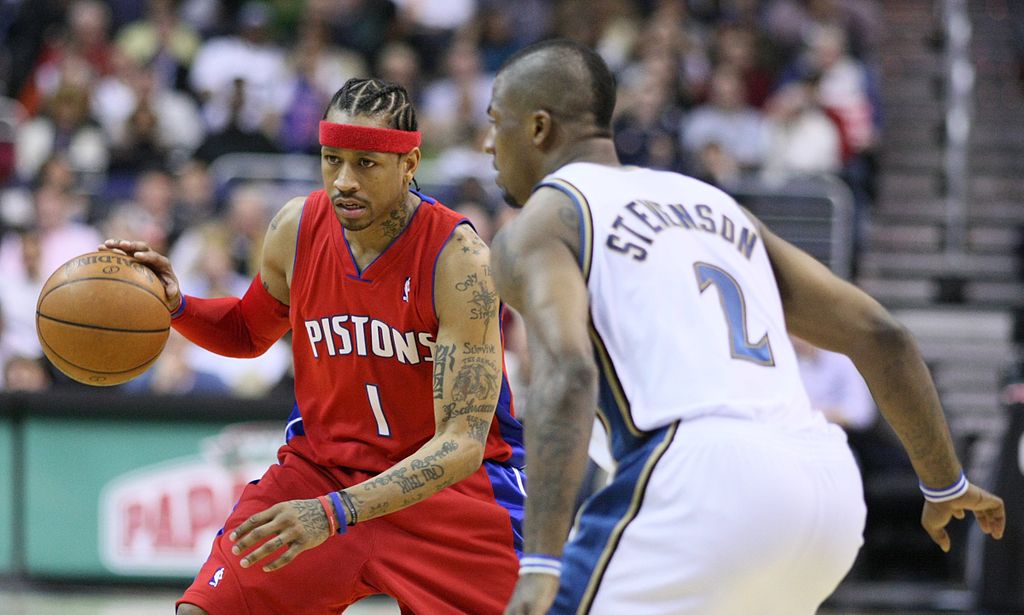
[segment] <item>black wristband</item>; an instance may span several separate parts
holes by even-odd
[[[338,493],[349,514],[349,520],[347,524],[348,526],[352,526],[357,523],[358,517],[356,509],[350,495],[345,490],[340,490]]]

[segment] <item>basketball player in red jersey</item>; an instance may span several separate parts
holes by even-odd
[[[464,218],[409,187],[421,156],[414,110],[403,87],[378,80],[352,79],[335,94],[320,125],[324,190],[289,201],[268,226],[260,272],[243,298],[203,299],[182,295],[169,261],[140,242],[108,240],[104,248],[130,253],[158,273],[165,284],[174,327],[192,341],[219,354],[238,357],[258,356],[290,328],[293,333],[296,401],[278,463],[245,490],[196,579],[178,603],[177,615],[336,614],[365,595],[383,593],[395,597],[404,613],[501,613],[517,579],[524,483],[520,425],[512,415],[510,390],[503,374],[498,302],[488,265],[488,249]]]

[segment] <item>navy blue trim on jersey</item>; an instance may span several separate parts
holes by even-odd
[[[616,401],[609,379],[602,369],[599,373],[599,381],[598,410],[600,418],[607,433],[612,455],[615,460],[620,460],[643,444],[644,439],[633,435],[626,426],[620,407]]]
[[[650,477],[656,465],[673,440],[679,424],[677,422],[650,433],[645,442],[619,461],[613,480],[585,503],[578,519],[574,538],[565,546],[559,592],[549,614],[553,615],[584,614],[589,612],[608,565],[627,527],[639,513]]]
[[[595,325],[591,323],[589,330],[595,357],[595,362],[599,369],[599,388],[598,411],[608,435],[613,457],[618,461],[645,441],[649,434],[636,426],[631,414],[631,405],[619,378],[613,362],[605,344]]]
[[[305,434],[302,416],[296,402],[287,419],[285,431],[285,443],[289,442],[294,436],[304,436]]]
[[[353,265],[359,277],[365,280],[364,274],[400,239],[412,224],[421,207],[417,206],[413,212],[405,226],[370,263],[361,269],[352,251],[351,246],[346,235],[343,227],[341,230],[342,237],[351,259]]]
[[[302,225],[307,209],[307,205],[309,202],[311,195],[307,196],[303,203],[300,213],[299,221],[298,221],[295,239],[295,251],[293,255],[292,272],[292,279],[294,279],[295,267],[298,259]]]
[[[572,201],[577,210],[578,216],[578,229],[579,241],[577,261],[583,275],[584,281],[588,282],[592,264],[593,254],[593,225],[590,207],[585,195],[574,185],[564,179],[557,177],[535,186],[534,191],[545,187],[553,189],[563,193]]]
[[[503,370],[501,388],[495,412],[499,427],[499,432],[503,440],[511,447],[512,451],[510,458],[504,462],[517,468],[523,468],[525,464],[525,452],[523,440],[523,428],[521,423],[513,416],[511,411],[512,393],[507,376]]]
[[[512,448],[512,453],[506,463],[521,469],[525,467],[525,452],[523,427],[519,420],[513,416],[512,403],[512,392],[508,379],[503,357],[502,364],[502,382],[495,413],[499,424],[499,431],[504,441]],[[502,350],[504,354],[505,342],[504,318],[506,307],[504,303],[499,303],[499,337]]]
[[[425,194],[411,187],[410,186],[409,192],[415,195],[424,201],[432,205],[437,203],[436,199]]]
[[[513,538],[513,544],[517,557],[521,557],[523,550],[523,525],[525,498],[526,475],[523,471],[506,463],[501,463],[490,460],[486,460],[483,464],[490,479],[496,502],[506,509],[509,513]]]

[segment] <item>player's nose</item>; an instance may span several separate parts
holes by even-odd
[[[346,163],[339,167],[338,172],[333,182],[334,187],[342,194],[350,194],[359,191],[359,184],[355,175]]]
[[[494,153],[494,126],[492,125],[487,130],[483,144],[483,151],[488,154],[493,155]]]

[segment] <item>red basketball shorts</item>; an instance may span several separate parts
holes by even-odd
[[[216,536],[209,558],[177,604],[191,603],[214,615],[338,614],[351,603],[372,594],[386,594],[396,598],[403,612],[424,615],[459,613],[481,615],[502,613],[513,589],[518,573],[518,522],[522,515],[522,484],[516,470],[486,461],[472,476],[406,509],[352,526],[344,535],[331,537],[323,544],[299,554],[289,565],[274,572],[263,572],[260,565],[242,569],[226,535],[250,516],[285,500],[313,498],[372,477],[366,472],[314,465],[303,453],[305,438],[298,435],[280,450],[280,464],[270,467],[261,480],[245,488],[221,535]]]

